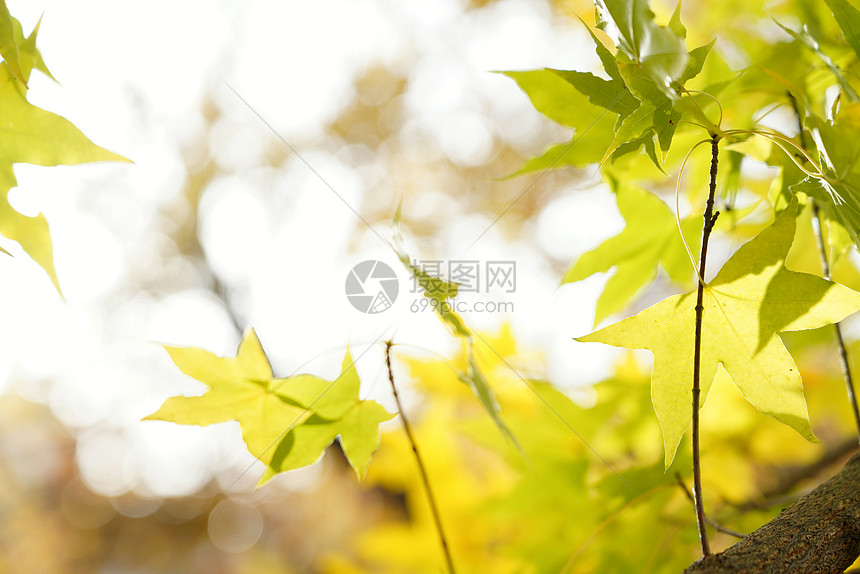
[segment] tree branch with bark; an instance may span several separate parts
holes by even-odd
[[[723,552],[705,557],[686,569],[686,574],[772,573],[798,573],[841,574],[854,563],[860,554],[860,452],[849,460],[839,473],[783,510],[777,517]]]

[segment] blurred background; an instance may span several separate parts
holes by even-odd
[[[508,179],[528,158],[569,137],[569,131],[543,118],[512,81],[493,71],[545,67],[597,71],[599,64],[577,14],[593,24],[592,5],[584,0],[390,0],[77,2],[8,0],[9,9],[28,33],[42,16],[39,46],[58,84],[34,74],[29,101],[68,118],[96,143],[135,162],[52,168],[17,165],[19,185],[9,198],[23,214],[45,213],[50,224],[64,302],[41,270],[8,240],[0,244],[20,257],[0,259],[0,440],[0,571],[12,573],[97,572],[438,572],[438,547],[397,420],[390,421],[366,482],[358,485],[335,444],[320,462],[253,489],[260,473],[233,422],[204,428],[140,421],[170,396],[203,392],[172,364],[160,344],[200,347],[232,356],[244,328],[254,326],[278,376],[300,371],[334,376],[347,344],[361,351],[381,336],[404,344],[397,360],[406,385],[424,376],[407,394],[453,523],[455,548],[484,572],[544,572],[585,559],[583,572],[606,559],[579,546],[604,529],[607,513],[630,503],[594,510],[584,500],[542,500],[539,490],[591,457],[567,429],[534,427],[535,398],[519,394],[517,376],[550,381],[573,398],[567,418],[582,417],[598,396],[636,396],[620,423],[611,409],[581,419],[587,439],[616,450],[613,424],[641,430],[638,457],[660,464],[660,439],[647,394],[648,357],[571,341],[591,329],[604,275],[559,288],[560,278],[572,259],[622,230],[623,222],[595,168]],[[392,218],[402,201],[403,232],[413,258],[429,260],[471,259],[516,261],[517,291],[493,293],[493,301],[513,304],[506,313],[464,313],[469,324],[489,334],[517,371],[498,376],[500,397],[510,399],[513,426],[535,429],[534,444],[548,444],[548,463],[518,470],[475,444],[498,447],[486,422],[461,423],[475,401],[438,358],[456,356],[459,347],[432,313],[410,312],[409,279],[389,245]],[[351,266],[368,259],[387,261],[401,278],[401,293],[393,308],[376,316],[353,310],[343,292]],[[383,346],[374,344],[357,364],[364,395],[395,411],[383,368]],[[693,514],[681,495],[663,488],[652,507],[630,516],[626,537],[646,541],[648,512]],[[662,275],[637,306],[645,307],[671,292]],[[564,546],[538,559],[541,537],[563,532]],[[758,455],[774,454],[768,439],[784,431],[764,420]],[[635,391],[584,388],[612,377],[634,383]],[[671,553],[673,535],[696,539],[689,519],[656,547]],[[558,507],[582,519],[576,531],[558,523]],[[689,28],[704,20],[703,6],[684,6]],[[736,29],[773,31],[763,14]],[[822,385],[840,386],[828,365],[818,374]],[[737,421],[722,438],[733,440],[751,428]],[[468,539],[492,524],[505,524],[502,532]],[[668,17],[675,4],[654,2],[658,16]],[[829,436],[841,436],[838,420]]]

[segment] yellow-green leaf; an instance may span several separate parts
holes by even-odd
[[[681,20],[681,13],[682,3],[679,1],[668,24],[668,28],[672,30],[679,38],[686,38],[687,32],[686,28]]]
[[[773,224],[740,248],[705,289],[701,357],[701,407],[719,367],[724,368],[746,399],[760,410],[793,428],[810,441],[817,441],[811,428],[798,369],[779,336],[779,332],[810,329],[833,323],[860,309],[860,293],[813,275],[791,272],[783,264],[794,237],[798,202],[792,201]],[[653,352],[652,401],[663,431],[666,467],[671,464],[682,436],[691,423],[696,292],[669,298],[636,315],[577,340],[585,342],[601,342],[619,347],[647,349]]]
[[[614,138],[601,159],[601,163],[606,161],[621,145],[637,140],[647,133],[651,132],[654,127],[655,106],[651,102],[646,100],[623,120],[616,130]]]
[[[402,263],[416,279],[424,291],[424,296],[430,299],[438,316],[453,334],[463,339],[468,346],[469,364],[467,371],[459,375],[460,380],[469,386],[484,408],[496,424],[501,432],[507,436],[513,438],[512,434],[500,417],[500,409],[495,397],[495,393],[478,366],[474,356],[473,344],[474,340],[474,334],[459,315],[450,306],[450,302],[457,293],[457,285],[431,276],[412,263],[408,255],[400,249],[398,254]]]
[[[540,155],[529,159],[525,165],[508,177],[511,178],[533,172],[570,166],[580,167],[599,162],[605,157],[605,151],[612,143],[614,137],[617,115],[606,113],[582,131],[577,133],[568,141],[550,146]]]
[[[70,122],[62,117],[34,106],[26,101],[24,94],[20,88],[16,86],[8,72],[0,69],[0,145],[0,165],[15,163],[27,163],[45,166],[68,165],[102,161],[129,161],[123,157],[103,149],[94,144]]]
[[[144,420],[161,420],[181,424],[205,426],[219,422],[238,421],[244,441],[250,453],[267,466],[259,484],[265,483],[277,473],[314,463],[327,447],[339,434],[347,457],[360,479],[364,476],[372,454],[379,446],[379,423],[392,418],[378,403],[359,399],[359,381],[349,350],[344,358],[341,375],[332,382],[313,375],[303,374],[287,378],[274,378],[270,364],[253,329],[244,334],[235,357],[222,358],[197,348],[165,347],[174,363],[187,375],[207,385],[209,389],[201,396],[168,398],[156,413],[150,415]]]
[[[30,74],[33,68],[40,71],[55,82],[56,80],[48,69],[39,50],[36,45],[36,41],[41,22],[40,18],[30,35],[24,39],[23,33],[17,38],[22,72],[26,81],[29,81]],[[15,30],[21,30],[19,24]]]
[[[8,191],[17,184],[12,169],[13,163],[27,163],[45,166],[68,165],[102,161],[128,161],[123,157],[98,147],[66,119],[32,105],[26,100],[23,86],[14,80],[6,68],[0,68],[0,233],[19,242],[23,248],[48,274],[59,291],[59,285],[54,268],[52,251],[47,223],[43,216],[30,217],[18,214],[7,201]]]
[[[688,81],[696,77],[702,70],[708,55],[716,42],[714,38],[709,44],[698,47],[689,52],[689,59],[684,72],[679,79],[680,84],[684,84]]]
[[[342,363],[341,373],[333,382],[311,375],[299,375],[283,379],[277,379],[272,382],[272,389],[280,395],[305,407],[313,409],[315,413],[326,419],[333,420],[339,418],[359,401],[360,380],[357,373],[351,353],[347,350]]]
[[[466,371],[458,374],[459,380],[469,386],[473,393],[478,399],[484,409],[491,417],[501,432],[509,439],[516,444],[516,439],[513,434],[507,426],[502,420],[500,414],[500,408],[494,393],[478,363],[472,343],[468,344],[468,357],[469,363]]]
[[[595,318],[595,325],[610,315],[620,311],[655,278],[658,266],[662,266],[672,280],[685,287],[692,286],[693,269],[680,236],[673,212],[660,198],[639,187],[623,181],[615,181],[617,205],[627,224],[620,234],[607,240],[597,248],[582,255],[563,277],[562,284],[579,281],[597,273],[615,269],[597,303]],[[699,218],[688,218],[681,223],[690,249],[697,249],[701,224]]]
[[[816,127],[820,140],[830,164],[824,176],[808,176],[798,182],[788,185],[790,191],[794,193],[800,192],[814,198],[824,208],[827,218],[839,221],[849,233],[855,244],[860,248],[860,140],[856,136],[860,127],[860,103],[842,103],[838,116],[833,120],[824,120],[816,116],[810,118],[811,123]],[[798,175],[798,171],[789,166],[790,171],[783,169],[784,180],[788,180],[791,175]]]
[[[0,54],[6,62],[9,71],[26,85],[27,80],[21,68],[19,53],[19,46],[16,36],[16,23],[19,29],[20,25],[11,15],[6,4],[5,0],[0,0]]]
[[[845,39],[859,57],[860,55],[860,11],[846,0],[825,0],[833,15],[843,32]]]
[[[594,104],[621,116],[625,117],[634,111],[639,106],[639,102],[627,88],[619,73],[618,77],[608,81],[587,72],[548,69],[576,88],[579,92],[588,97],[589,101]]]
[[[514,80],[527,95],[536,109],[549,118],[563,125],[571,127],[581,133],[603,115],[607,113],[604,107],[591,103],[588,96],[579,91],[575,86],[553,70],[549,69],[539,69],[526,71],[510,71],[502,73]],[[609,115],[613,120],[620,110]],[[626,100],[622,94],[618,101]]]
[[[776,24],[801,44],[816,54],[838,81],[843,92],[849,101],[857,102],[859,96],[848,81],[840,67],[834,62],[830,56],[821,49],[820,43],[819,39],[814,37],[807,26],[803,26],[800,31],[796,31],[786,26],[774,19]],[[850,30],[845,30],[847,40],[849,37]],[[852,38],[856,42],[856,36]]]
[[[200,396],[180,396],[167,399],[160,409],[144,419],[168,421],[180,424],[205,426],[226,421],[239,421],[243,439],[252,455],[267,464],[274,453],[275,447],[292,424],[297,424],[311,415],[302,405],[288,403],[270,388],[272,376],[271,368],[254,330],[250,328],[243,337],[236,356],[223,358],[198,348],[165,347],[171,358],[183,373],[207,385],[209,389]]]
[[[53,250],[48,227],[48,222],[43,214],[32,216],[23,215],[15,210],[8,201],[8,195],[11,188],[17,185],[11,166],[0,166],[0,234],[7,238],[18,242],[24,251],[38,264],[45,270],[57,290],[61,293],[54,266],[53,257]]]
[[[41,22],[40,18],[30,35],[25,38],[20,22],[10,15],[11,26],[14,48],[10,48],[11,52],[16,54],[14,67],[7,58],[7,64],[13,75],[27,88],[32,69],[37,69],[53,80],[56,81],[48,69],[36,44],[37,37]],[[4,17],[2,8],[0,8],[0,29],[4,28],[2,21]]]
[[[338,435],[346,458],[360,480],[364,478],[373,453],[379,448],[380,438],[379,424],[394,417],[378,403],[366,400],[357,402],[336,421],[329,421],[315,414],[303,424],[291,430],[279,444],[266,471],[261,479],[260,484],[267,482],[277,473],[305,466],[316,461]]]
[[[277,473],[301,467],[315,462],[339,434],[346,458],[360,479],[364,478],[371,456],[378,449],[380,440],[379,424],[394,417],[375,401],[359,400],[360,381],[351,354],[348,349],[342,363],[341,373],[333,382],[311,375],[300,375],[284,379],[274,379],[269,387],[281,397],[298,404],[315,413],[302,424],[290,429],[278,445],[260,482],[264,483]]]

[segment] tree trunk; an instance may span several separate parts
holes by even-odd
[[[801,498],[784,510],[775,518],[739,542],[719,554],[708,556],[691,565],[684,573],[691,574],[768,573],[841,574],[860,556],[860,452],[851,458],[840,472],[809,494]]]

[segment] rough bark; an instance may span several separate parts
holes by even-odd
[[[841,574],[860,556],[860,452],[850,459],[838,474],[782,511],[777,517],[723,552],[703,558],[686,570],[686,574],[772,573]]]

